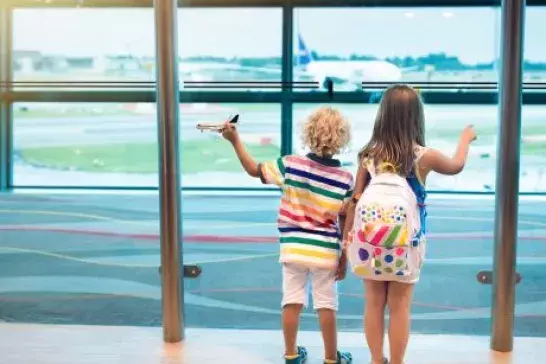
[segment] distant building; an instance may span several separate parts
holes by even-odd
[[[15,50],[13,54],[13,65],[14,71],[25,73],[31,73],[35,71],[39,62],[41,61],[42,55],[39,51],[19,51]]]

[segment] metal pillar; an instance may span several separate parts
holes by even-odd
[[[180,184],[179,167],[179,149],[178,145],[179,135],[179,89],[177,39],[177,0],[154,0],[156,39],[157,103],[159,150],[159,184],[160,206],[160,230],[162,297],[163,327],[163,334],[165,342],[178,342],[182,340],[184,335],[183,310],[183,289],[181,243]]]
[[[7,97],[12,88],[11,86],[12,76],[12,8],[1,6],[0,9],[0,191],[8,190],[12,185],[12,154],[13,150],[12,145],[12,105]]]
[[[282,77],[282,82],[281,119],[281,155],[287,155],[292,153],[293,143],[293,107],[291,98],[292,92],[293,70],[293,59],[294,55],[293,44],[293,11],[295,11],[291,6],[285,5],[282,11]]]
[[[499,92],[500,108],[500,123],[496,187],[495,245],[492,308],[492,328],[491,348],[496,351],[507,352],[512,350],[513,342],[516,272],[515,273],[516,257],[520,160],[522,69],[525,0],[502,0],[502,50],[500,86]]]

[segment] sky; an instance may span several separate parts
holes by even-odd
[[[465,63],[472,64],[493,61],[499,53],[500,25],[501,18],[499,9],[485,8],[335,8],[300,9],[295,11],[295,33],[299,31],[309,47],[320,54],[347,56],[353,53],[381,58],[396,56],[418,56],[441,52],[459,57]],[[19,50],[35,50],[50,54],[77,56],[97,56],[129,53],[140,56],[154,56],[154,15],[152,9],[87,9],[58,9],[16,9],[14,16],[14,49]],[[180,56],[260,57],[281,56],[282,9],[186,9],[178,10],[178,47]],[[525,60],[546,62],[546,49],[541,38],[546,32],[546,7],[528,7],[526,12],[525,45]]]

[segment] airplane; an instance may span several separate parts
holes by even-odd
[[[314,59],[311,51],[307,46],[302,36],[298,33],[298,48],[294,71],[294,80],[309,80],[318,82],[322,90],[327,89],[329,80],[335,85],[342,85],[352,90],[361,90],[362,82],[396,83],[401,80],[403,72],[415,69],[415,67],[401,69],[392,63],[381,60],[352,61],[348,60],[323,61]],[[184,79],[200,81],[205,80],[204,73],[241,72],[248,72],[268,74],[270,79],[277,79],[281,72],[280,68],[253,67],[230,64],[202,63],[193,64],[184,62],[179,69]]]
[[[329,80],[335,84],[343,84],[360,91],[362,82],[375,82],[390,83],[399,82],[402,77],[402,69],[389,62],[378,60],[355,61],[343,60],[324,61],[314,59],[312,52],[307,46],[301,35],[298,35],[298,49],[296,66],[299,70],[294,73],[306,77],[310,77],[324,88],[327,88],[327,81]]]

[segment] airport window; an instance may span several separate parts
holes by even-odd
[[[143,187],[157,187],[158,181],[157,121],[154,104],[140,103],[15,103],[14,108],[14,185],[19,186]],[[181,104],[180,119],[180,144],[182,180],[182,187],[261,187],[260,182],[246,175],[230,145],[214,132],[200,133],[196,127],[198,123],[219,123],[225,121],[230,115],[241,114],[240,133],[250,152],[259,160],[276,159],[280,154],[280,106],[276,104],[201,104]]]
[[[435,191],[455,191],[459,192],[472,191],[490,192],[494,189],[496,162],[494,157],[496,150],[497,111],[495,106],[481,106],[425,105],[426,125],[426,142],[428,146],[438,149],[449,155],[455,151],[462,130],[468,123],[473,123],[481,137],[473,144],[467,165],[462,173],[457,176],[443,176],[433,173],[427,178],[427,189]],[[350,148],[341,157],[341,162],[355,173],[357,168],[357,156],[358,152],[370,138],[372,132],[378,105],[374,104],[361,105],[355,104],[335,104],[334,107],[338,108],[350,120],[352,127],[352,140]],[[294,108],[294,120],[299,121],[303,120],[317,106],[308,104],[296,104]],[[300,125],[295,125],[293,138],[295,151],[302,151],[300,140]]]
[[[84,9],[56,8],[58,9],[14,9],[13,67],[14,81],[19,82],[139,82],[156,80],[153,69],[155,56],[153,13],[150,9],[125,9],[121,8],[97,9],[82,8]],[[17,84],[28,89],[29,85]],[[42,85],[34,87],[43,88],[47,86]],[[123,26],[119,25],[123,18]]]
[[[280,117],[280,104],[229,104],[193,103],[182,105],[182,110],[180,114],[181,151],[182,159],[182,185],[186,187],[264,187],[259,180],[248,176],[244,171],[230,144],[226,141],[216,132],[199,132],[196,128],[197,123],[221,123],[227,121],[230,116],[240,114],[238,131],[250,154],[258,161],[265,161],[278,158],[281,152]]]
[[[520,169],[521,173],[520,178],[520,192],[525,192],[542,193],[546,192],[546,106],[540,105],[524,105],[522,109],[522,134],[520,152]]]
[[[353,91],[361,89],[362,82],[378,82],[382,83],[403,82],[496,82],[495,58],[499,53],[496,40],[499,35],[500,13],[497,8],[377,8],[301,8],[294,11],[294,79],[316,81],[324,86],[327,79],[333,81],[335,90]]]
[[[179,33],[180,77],[183,91],[200,90],[238,91],[245,90],[272,91],[280,91],[282,39],[282,10],[273,8],[259,9],[255,8],[219,9],[197,9],[181,8],[179,12]],[[230,88],[223,88],[217,83],[223,83]]]
[[[546,24],[543,22],[546,17],[546,7],[527,7],[525,17],[525,36],[524,53],[524,63],[523,67],[524,73],[524,82],[533,83],[544,83],[546,79],[546,49],[544,46],[544,40],[542,35],[546,33]]]

